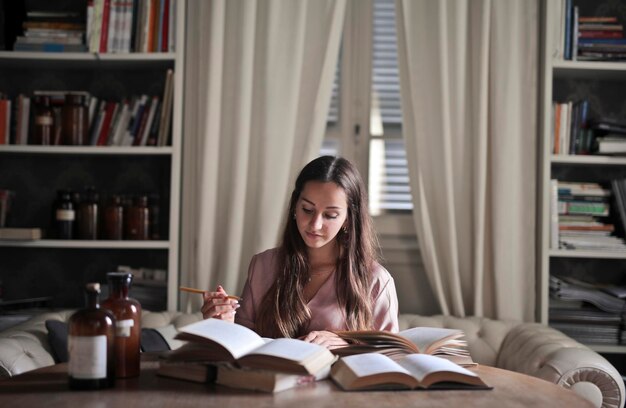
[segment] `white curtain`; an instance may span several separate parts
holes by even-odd
[[[538,38],[539,21],[537,0],[396,0],[397,12],[403,123],[418,239],[430,284],[444,314],[511,318],[529,321],[534,319],[535,287],[535,208],[536,186]]]
[[[318,153],[322,143],[345,12],[345,0],[282,1],[278,0],[189,1],[186,22],[186,49],[183,187],[181,242],[181,284],[210,290],[220,282],[228,292],[237,293],[242,289],[251,255],[277,245],[290,190],[297,171]],[[180,300],[182,309],[198,308],[201,299],[198,295]]]

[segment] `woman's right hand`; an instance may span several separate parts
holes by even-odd
[[[237,300],[227,298],[228,295],[220,284],[214,292],[204,292],[203,295],[204,302],[201,310],[204,319],[211,318],[215,318],[231,322],[234,322],[236,311],[240,306]]]

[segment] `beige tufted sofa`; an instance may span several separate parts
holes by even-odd
[[[497,321],[485,318],[473,317],[459,318],[447,316],[424,316],[408,314],[400,314],[400,330],[418,326],[442,327],[460,329],[465,332],[472,358],[478,363],[515,371],[538,377],[573,390],[587,398],[597,407],[624,407],[625,390],[623,380],[615,368],[602,356],[558,331],[541,324],[509,321]],[[12,376],[41,367],[55,364],[48,344],[45,320],[68,321],[72,311],[42,314],[0,333],[0,376]],[[173,339],[176,329],[200,319],[201,314],[185,314],[177,312],[144,312],[142,319],[142,328],[157,328],[174,349],[178,342]]]

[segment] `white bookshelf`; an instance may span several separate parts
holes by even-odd
[[[11,247],[25,249],[45,248],[58,249],[63,257],[63,251],[70,250],[145,251],[150,250],[167,251],[167,265],[161,266],[168,271],[167,284],[167,309],[171,311],[178,310],[180,201],[181,187],[182,122],[183,108],[182,91],[184,87],[184,49],[186,0],[176,0],[176,39],[175,52],[157,53],[65,53],[0,51],[0,66],[4,69],[13,69],[17,72],[23,67],[25,71],[39,73],[44,72],[48,68],[74,70],[78,72],[92,71],[98,73],[113,69],[125,72],[162,72],[163,78],[167,68],[174,68],[174,92],[173,97],[171,146],[155,147],[79,146],[27,146],[0,145],[0,162],[5,157],[33,155],[61,161],[66,157],[97,156],[99,160],[108,160],[112,158],[133,161],[136,157],[145,160],[166,160],[170,168],[166,175],[168,182],[167,189],[169,198],[167,219],[169,235],[166,240],[142,241],[67,240],[45,239],[33,241],[0,241],[0,247]]]
[[[583,265],[576,273],[592,273],[596,276],[602,276],[603,270],[594,269],[594,264],[612,262],[619,263],[626,259],[626,251],[586,250],[568,250],[551,248],[550,230],[551,192],[551,179],[561,174],[576,175],[589,173],[590,180],[562,180],[566,181],[594,181],[593,177],[606,176],[602,181],[608,182],[612,177],[610,172],[621,171],[621,167],[626,166],[626,157],[583,155],[554,155],[552,151],[552,104],[557,83],[566,88],[580,81],[591,81],[617,83],[626,82],[626,62],[566,61],[554,58],[555,26],[559,23],[557,0],[547,0],[542,3],[542,58],[541,72],[539,132],[540,142],[538,200],[538,209],[537,298],[536,317],[539,322],[549,324],[549,284],[551,268],[562,268],[571,264]],[[604,353],[626,353],[626,346],[588,344],[593,350]],[[582,94],[575,94],[574,98],[582,98]],[[597,91],[592,89],[587,97]]]

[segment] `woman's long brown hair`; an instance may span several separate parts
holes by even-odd
[[[308,181],[333,182],[345,191],[348,206],[347,223],[347,232],[340,231],[336,238],[341,248],[335,275],[338,302],[345,314],[346,325],[349,330],[370,329],[372,324],[371,300],[369,291],[371,270],[377,259],[377,243],[367,205],[367,193],[363,182],[356,168],[346,159],[330,156],[323,156],[312,161],[303,168],[298,177],[290,199],[282,241],[278,254],[279,260],[277,278],[261,302],[256,327],[260,335],[268,337],[294,337],[302,335],[311,317],[311,313],[306,304],[303,294],[303,289],[308,279],[310,266],[307,254],[307,248],[299,232],[294,215],[301,192]]]

